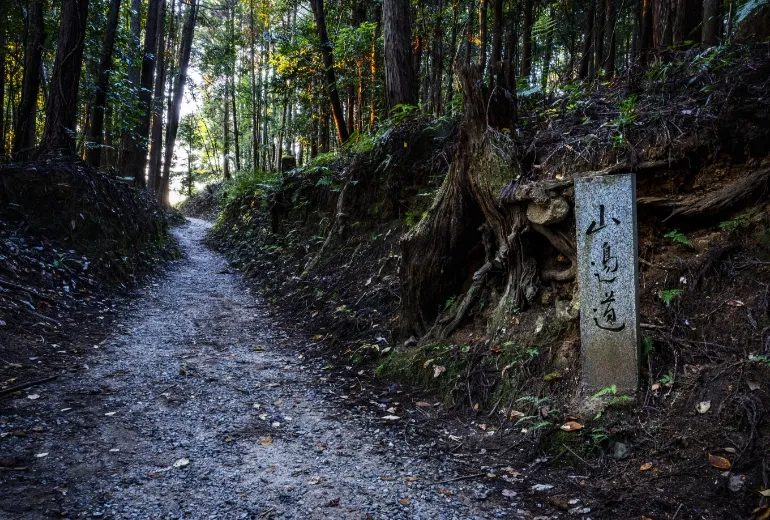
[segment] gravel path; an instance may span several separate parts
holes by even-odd
[[[318,365],[282,346],[293,340],[271,326],[261,302],[248,292],[238,273],[230,272],[224,259],[201,245],[208,224],[194,220],[175,232],[186,254],[145,296],[132,302],[128,315],[112,336],[95,348],[89,369],[0,401],[0,471],[0,518],[150,518],[421,519],[532,518],[509,500],[486,500],[489,490],[474,480],[432,484],[456,476],[456,469],[447,461],[423,457],[430,448],[430,439],[416,445],[400,420],[385,421],[375,408],[361,414],[343,403],[344,390]]]

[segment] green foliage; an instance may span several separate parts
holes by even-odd
[[[669,372],[663,375],[658,381],[661,385],[668,386],[669,386],[673,385],[675,380],[673,372],[669,371]]]
[[[665,238],[668,238],[677,243],[684,245],[688,247],[692,247],[692,243],[687,237],[687,236],[682,233],[677,229],[676,229],[664,235]]]
[[[458,296],[452,296],[445,301],[443,310],[445,311],[452,307],[456,301],[457,297]]]
[[[653,351],[653,339],[649,336],[644,336],[642,339],[642,353],[645,357],[650,355]]]
[[[752,12],[764,6],[770,5],[770,0],[747,0],[744,4],[737,9],[736,14],[736,22],[740,23],[750,16]]]
[[[684,289],[673,288],[675,289],[665,289],[658,291],[658,295],[661,300],[667,305],[665,306],[670,306],[673,301],[684,293]]]
[[[270,190],[277,186],[280,182],[280,174],[273,172],[267,172],[261,171],[250,171],[241,172],[225,183],[220,191],[220,195],[224,204],[228,204],[241,197],[246,196],[257,198],[263,197]]]

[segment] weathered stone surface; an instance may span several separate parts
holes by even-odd
[[[575,186],[578,275],[580,286],[580,311],[583,377],[584,388],[589,394],[615,384],[620,393],[635,392],[638,386],[639,356],[638,252],[635,181],[634,173],[593,177],[575,178]]]
[[[563,221],[569,213],[570,208],[568,202],[564,199],[560,197],[554,197],[544,204],[540,204],[533,202],[527,206],[527,217],[532,223],[543,225],[552,225]]]

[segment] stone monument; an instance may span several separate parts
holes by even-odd
[[[580,321],[582,352],[583,384],[586,392],[593,393],[616,384],[618,393],[635,393],[639,383],[639,344],[638,245],[635,174],[625,174],[574,178],[580,305]]]

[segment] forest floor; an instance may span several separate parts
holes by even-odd
[[[526,467],[484,466],[484,457],[466,452],[462,421],[444,422],[426,404],[393,388],[377,388],[349,371],[336,371],[300,353],[304,338],[274,328],[259,297],[251,294],[238,273],[230,270],[224,258],[201,245],[208,223],[194,220],[173,231],[185,254],[135,299],[118,302],[115,323],[97,344],[79,345],[93,352],[76,360],[80,365],[56,380],[0,397],[0,518],[388,518],[589,518],[591,507],[580,501],[585,476],[570,469],[559,469],[559,482],[551,482],[546,460],[529,458]],[[95,341],[87,320],[82,327],[82,342]]]

